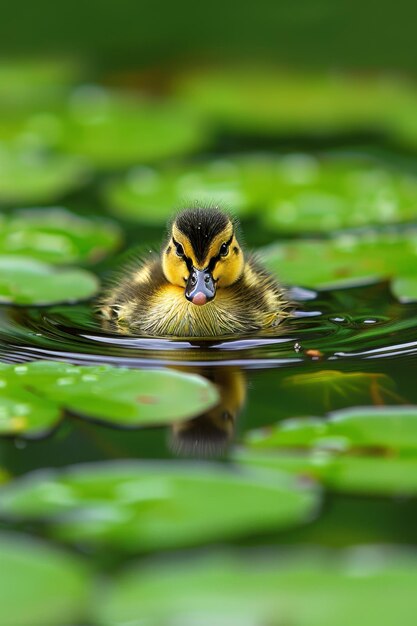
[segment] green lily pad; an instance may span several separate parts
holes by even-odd
[[[277,232],[297,233],[330,232],[337,229],[415,220],[417,216],[417,177],[388,169],[376,164],[358,160],[338,159],[319,160],[305,155],[291,155],[278,162],[271,195],[268,199],[268,209],[262,214],[264,226]]]
[[[0,63],[0,110],[9,112],[15,115],[18,112],[29,112],[41,107],[49,105],[53,102],[61,100],[79,77],[80,69],[75,61],[70,59],[34,58],[31,54],[30,58],[3,59]]]
[[[77,623],[85,618],[87,605],[92,588],[90,574],[81,560],[67,553],[22,535],[2,532],[0,536],[0,603],[1,609],[0,622],[1,626],[58,626],[71,623]]]
[[[357,456],[348,454],[341,454],[333,451],[313,450],[307,453],[292,451],[243,449],[236,452],[234,458],[240,465],[278,471],[278,473],[283,471],[291,473],[297,477],[316,481],[333,492],[381,496],[417,496],[417,458],[413,456],[408,457],[392,456],[382,457],[366,455]]]
[[[413,496],[417,495],[417,482],[415,478],[417,469],[417,458],[381,458],[368,456],[356,457],[342,456],[329,461],[326,474],[324,480],[329,489],[345,493],[355,493],[367,495]]]
[[[289,471],[298,476],[308,476],[334,491],[382,495],[415,495],[417,491],[417,407],[383,407],[373,408],[363,407],[332,412],[327,419],[311,418],[285,420],[273,427],[250,432],[246,438],[247,449],[237,453],[237,460],[246,464],[282,471]]]
[[[48,433],[56,426],[61,417],[62,413],[59,405],[47,398],[38,396],[35,388],[34,392],[19,385],[11,379],[7,372],[0,370],[0,386],[1,390],[0,405],[0,435],[21,435],[29,437],[37,437]]]
[[[299,134],[312,136],[363,131],[391,132],[396,118],[400,117],[406,106],[411,120],[411,103],[416,104],[417,98],[413,83],[384,76],[358,76],[337,74],[285,73],[278,69],[234,65],[187,73],[179,83],[178,90],[181,97],[214,122],[231,132],[251,134]],[[397,134],[401,134],[401,128],[397,128]]]
[[[325,232],[350,227],[408,221],[417,218],[417,178],[363,160],[331,159],[320,161],[309,155],[295,154],[280,158],[260,153],[250,156],[234,156],[168,169],[157,169],[146,167],[134,168],[123,177],[107,184],[104,190],[105,201],[115,214],[142,221],[159,224],[172,214],[176,207],[197,202],[228,207],[240,215],[266,207],[259,215],[267,229],[279,232]]]
[[[73,190],[85,184],[89,177],[89,170],[83,160],[72,156],[55,154],[39,149],[3,147],[0,150],[0,203],[16,205],[30,203],[42,203],[56,200]]]
[[[172,624],[214,624],[221,626],[240,624],[247,626],[280,626],[287,624],[294,626],[349,626],[362,623],[364,614],[368,626],[390,626],[395,623],[410,626],[414,623],[417,604],[414,591],[417,580],[415,555],[402,550],[361,546],[338,552],[314,550],[275,553],[271,555],[252,553],[248,554],[206,555],[166,564],[135,565],[120,575],[113,584],[107,586],[95,608],[100,626],[120,626],[142,624],[157,626]]]
[[[92,273],[81,269],[58,269],[52,266],[28,257],[2,255],[0,259],[0,304],[10,303],[20,305],[44,305],[65,302],[73,302],[90,298],[96,294],[99,288],[99,281]]]
[[[77,466],[60,471],[42,471],[11,482],[0,489],[0,516],[44,521],[53,535],[70,542],[107,550],[110,546],[124,551],[153,550],[199,544],[205,542],[291,526],[308,520],[317,506],[318,496],[316,490],[302,486],[288,474],[277,475],[274,471],[272,483],[267,473],[235,472],[219,464],[201,465],[182,462],[108,462],[101,465]]]
[[[33,209],[21,210],[3,218],[0,223],[0,253],[8,255],[13,254],[27,256],[42,261],[55,264],[60,263],[70,264],[76,262],[97,262],[119,246],[121,239],[121,233],[116,224],[100,219],[90,219],[76,215],[62,208],[52,208],[50,209]]]
[[[65,409],[86,418],[90,418],[105,424],[122,427],[134,427],[156,425],[194,417],[217,404],[218,396],[216,388],[204,378],[195,375],[163,370],[136,370],[106,366],[75,366],[57,362],[41,361],[18,365],[3,365],[0,369],[0,386],[2,393],[0,400],[0,433],[25,437],[38,437],[46,434],[55,427]]]
[[[384,448],[390,450],[417,450],[417,408],[411,407],[365,407],[363,408],[353,408],[332,412],[326,419],[312,418],[303,418],[287,420],[265,430],[253,431],[249,434],[246,442],[252,446],[264,448],[299,447],[310,447],[317,448],[335,445],[339,445],[345,450],[351,448]]]
[[[263,249],[263,257],[269,268],[277,274],[284,283],[320,288],[340,287],[384,279],[414,275],[417,259],[417,230],[411,228],[403,233],[390,232],[380,233],[369,233],[362,235],[351,233],[338,236],[328,240],[305,240],[275,245]]]
[[[203,205],[219,204],[239,215],[245,215],[257,207],[261,206],[270,198],[276,164],[276,160],[266,155],[259,154],[254,156],[218,158],[203,162],[174,168],[158,169],[146,167],[138,167],[131,170],[121,179],[115,180],[106,186],[103,191],[105,200],[111,211],[115,214],[146,223],[157,224],[164,223],[178,207],[197,203]]]
[[[206,133],[199,119],[187,109],[171,103],[151,102],[139,99],[127,94],[107,91],[103,88],[86,86],[78,88],[71,97],[68,108],[60,113],[51,113],[48,125],[53,121],[57,129],[55,145],[65,151],[83,157],[100,168],[120,167],[137,163],[147,163],[192,152],[201,147],[206,142]],[[36,123],[33,129],[36,133]]]
[[[415,113],[416,107],[417,96],[415,88],[408,93],[408,97],[403,93],[399,105],[387,121],[387,128],[394,138],[396,142],[403,145],[409,149],[415,150],[417,146],[417,126]]]
[[[410,276],[408,277],[402,277],[398,278],[393,281],[391,286],[393,294],[402,302],[408,302],[417,300],[417,276]]]

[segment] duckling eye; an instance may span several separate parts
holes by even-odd
[[[229,246],[227,243],[223,243],[221,247],[220,248],[220,256],[227,256],[227,255],[229,251]]]
[[[179,257],[183,257],[184,255],[184,250],[182,245],[178,243],[175,243],[176,249],[176,253]]]

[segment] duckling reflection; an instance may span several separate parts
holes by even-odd
[[[180,456],[207,457],[220,456],[225,452],[233,437],[236,421],[245,404],[247,383],[246,378],[241,369],[222,367],[199,371],[194,368],[187,368],[175,368],[181,371],[188,371],[202,375],[217,386],[221,400],[217,406],[203,414],[198,416],[193,419],[175,423],[171,428],[169,439],[169,446],[174,453]]]

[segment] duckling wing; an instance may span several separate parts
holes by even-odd
[[[290,307],[289,300],[285,289],[279,282],[274,275],[265,268],[256,255],[251,254],[246,264],[243,276],[243,289],[241,289],[241,293],[244,297],[246,309],[250,312],[259,328],[265,328],[276,324],[284,317],[288,316],[288,311]]]
[[[153,254],[144,259],[132,259],[119,270],[115,271],[109,280],[108,285],[100,299],[98,307],[104,318],[131,322],[133,317],[140,315],[140,310],[144,308],[157,290],[166,282],[158,254]]]

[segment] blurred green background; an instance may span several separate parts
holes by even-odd
[[[122,0],[118,2],[93,0],[55,3],[49,0],[32,3],[18,1],[3,4],[0,25],[0,51],[4,54],[60,53],[79,54],[104,67],[122,67],[162,63],[191,62],[206,58],[220,60],[231,57],[240,59],[266,59],[290,66],[321,68],[350,68],[416,71],[415,36],[416,6],[411,0],[400,0],[396,3],[353,0],[349,2],[335,2],[331,0],[308,0],[286,1],[260,0],[255,4],[249,0],[243,0],[238,3],[215,0],[202,4],[187,0],[179,0],[175,2]]]
[[[415,625],[417,570],[415,518],[417,498],[417,425],[414,348],[417,324],[417,102],[414,3],[313,0],[240,2],[76,1],[58,3],[9,1],[0,14],[0,300],[13,306],[0,311],[0,433],[0,608],[0,626],[349,626],[366,621],[367,626]],[[173,422],[214,406],[219,390],[201,367],[178,372],[153,370],[154,359],[183,363],[197,350],[164,342],[158,349],[91,340],[103,330],[87,304],[70,304],[96,295],[102,279],[120,262],[117,254],[136,244],[158,247],[166,220],[184,198],[223,202],[241,218],[248,244],[262,247],[270,269],[289,284],[307,287],[304,315],[289,321],[284,342],[228,344],[214,354],[219,360],[236,359],[244,369],[257,360],[259,371],[230,371],[249,396],[232,445],[222,460],[178,461],[167,443],[167,431],[151,425]],[[145,371],[91,368],[89,363],[111,357],[118,366],[133,356],[146,363]],[[57,354],[63,359],[84,358],[85,368],[48,362]],[[199,359],[213,359],[213,351],[200,349]],[[59,303],[49,309],[26,306]],[[34,354],[45,360],[28,365]]]

